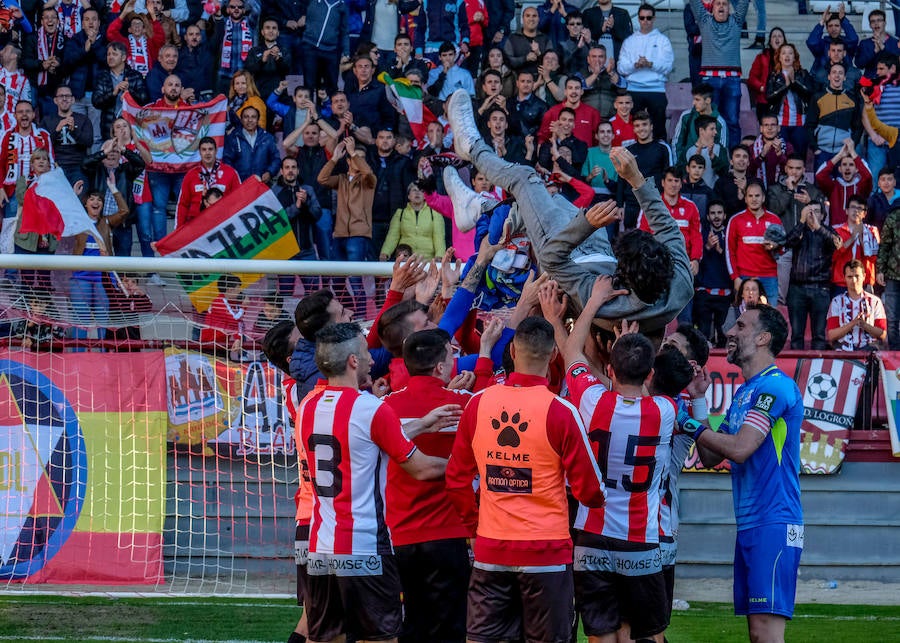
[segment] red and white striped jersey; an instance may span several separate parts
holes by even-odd
[[[620,540],[642,543],[659,543],[660,486],[668,468],[672,434],[676,418],[675,404],[670,398],[662,396],[630,398],[605,388],[590,372],[586,363],[575,363],[568,370],[566,380],[571,397],[586,424],[593,451],[604,477],[607,493],[606,506],[596,509],[579,506],[574,528]]]
[[[798,96],[790,89],[786,94],[780,107],[778,115],[779,125],[783,127],[794,126],[803,126],[805,123],[805,114],[803,114]]]
[[[305,397],[298,412],[301,430],[302,446],[306,450],[313,490],[313,507],[310,531],[310,553],[349,555],[389,554],[393,552],[388,529],[384,519],[384,501],[388,458],[402,463],[408,460],[417,448],[406,436],[395,412],[373,395],[351,388],[327,386],[317,394]]]

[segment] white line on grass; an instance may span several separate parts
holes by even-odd
[[[0,640],[7,641],[70,641],[74,640],[116,643],[280,643],[280,641],[266,641],[235,639],[226,640],[194,639],[152,638],[97,636],[85,636],[81,635],[76,637],[48,636],[0,636]]]
[[[185,601],[174,599],[156,598],[147,598],[142,601],[141,606],[157,606],[161,607],[170,606],[202,606],[217,605],[231,607],[240,607],[278,609],[282,609],[286,607],[291,607],[290,602],[286,605],[280,604],[268,604],[264,602],[238,602],[224,601],[220,603],[215,603],[208,601]],[[29,600],[25,597],[18,597],[12,598],[2,597],[2,604],[54,605],[52,603]],[[82,598],[84,595],[72,596],[75,598]],[[122,597],[107,597],[111,599],[121,598]],[[95,596],[105,597],[103,594],[99,594]],[[292,597],[285,596],[284,598],[287,599]],[[5,640],[1,635],[0,640]],[[293,597],[295,601],[297,597]]]

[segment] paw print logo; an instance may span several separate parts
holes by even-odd
[[[521,441],[520,434],[526,431],[528,427],[528,421],[522,422],[518,411],[511,416],[504,409],[499,419],[495,418],[491,421],[493,429],[500,432],[497,438],[497,442],[499,446],[519,447]]]

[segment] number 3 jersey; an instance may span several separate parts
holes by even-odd
[[[607,504],[595,510],[579,506],[574,528],[614,539],[638,543],[659,543],[660,484],[667,472],[672,434],[677,414],[674,401],[664,395],[630,398],[607,389],[593,376],[585,363],[575,363],[567,370],[566,381],[571,397],[586,424],[589,438],[607,489]]]
[[[735,393],[724,422],[720,426],[718,431],[736,435],[743,425],[748,425],[765,436],[759,447],[742,463],[731,462],[734,510],[738,530],[780,523],[802,525],[799,478],[800,462],[800,430],[804,415],[803,397],[794,381],[773,364],[746,381]]]
[[[305,397],[298,411],[302,444],[306,451],[314,495],[310,535],[310,553],[345,555],[381,555],[393,553],[389,532],[384,517],[384,502],[388,458],[405,463],[417,449],[404,433],[396,413],[372,394],[349,388],[327,386],[320,393]]]

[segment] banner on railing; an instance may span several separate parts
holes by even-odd
[[[199,141],[206,136],[214,138],[217,144],[217,154],[221,159],[227,122],[227,98],[222,94],[207,102],[191,104],[173,108],[138,105],[127,91],[123,96],[122,115],[132,126],[135,138],[149,149],[152,161],[147,169],[154,172],[173,173],[183,173],[199,162]]]
[[[803,474],[834,474],[843,462],[850,429],[852,428],[866,372],[865,364],[858,360],[822,358],[784,358],[776,360],[778,367],[794,379],[803,394],[804,408],[800,453]],[[712,356],[707,365],[712,382],[707,398],[710,414],[710,423],[715,429],[722,422],[736,391],[744,381],[739,369],[720,356]],[[683,467],[685,471],[706,471],[693,447]],[[715,469],[721,471],[728,470],[727,462]]]
[[[880,361],[881,380],[884,396],[886,402],[892,455],[900,458],[900,352],[879,352],[878,356]]]
[[[211,355],[189,351],[169,350],[166,354],[166,378],[169,419],[169,441],[202,449],[208,455],[216,454],[223,457],[252,459],[291,456],[295,454],[292,425],[283,403],[282,373],[265,360],[240,363],[228,363]]]
[[[162,352],[117,354],[105,353],[58,354],[0,351],[0,570],[0,579],[32,582],[125,584],[156,583],[162,579],[162,535],[164,518],[166,463],[165,431],[166,425]]]

